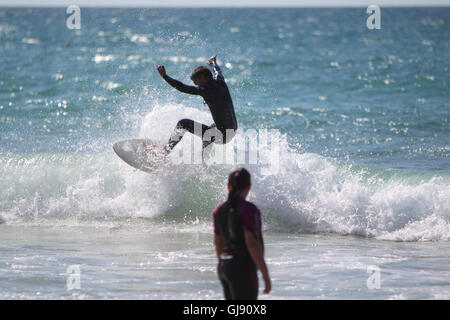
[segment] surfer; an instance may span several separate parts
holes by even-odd
[[[206,66],[200,66],[194,69],[191,75],[191,79],[196,86],[187,85],[168,76],[163,65],[155,66],[161,76],[169,85],[182,92],[194,95],[200,95],[208,106],[211,112],[215,124],[209,125],[205,125],[190,119],[182,119],[178,122],[174,131],[165,147],[167,154],[172,150],[181,139],[186,131],[198,135],[203,141],[203,149],[212,142],[224,144],[232,140],[235,134],[237,127],[237,123],[232,100],[221,70],[217,64],[215,54],[209,59],[208,64],[213,67],[214,76]]]
[[[257,300],[258,288],[257,268],[261,271],[265,284],[264,294],[271,292],[271,282],[264,258],[264,248],[261,225],[261,213],[255,205],[245,200],[251,188],[250,173],[243,167],[230,173],[228,181],[228,199],[217,207],[213,213],[214,221],[214,242],[217,256],[219,260],[218,269],[218,274],[224,291],[225,299]]]

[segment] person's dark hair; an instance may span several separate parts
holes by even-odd
[[[205,66],[200,66],[195,68],[191,75],[191,80],[194,80],[194,78],[198,78],[200,75],[204,75],[207,79],[212,79],[212,74],[210,70]]]
[[[228,183],[230,188],[227,201],[230,206],[235,210],[235,203],[236,197],[239,192],[244,190],[250,186],[251,186],[251,177],[249,172],[244,168],[240,168],[231,172],[229,176]]]

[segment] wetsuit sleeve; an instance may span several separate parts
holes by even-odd
[[[259,210],[256,206],[252,205],[250,210],[248,210],[246,214],[243,217],[243,227],[244,231],[250,231],[256,236],[260,243],[262,247],[263,252],[264,254],[264,242],[262,233],[262,229],[261,214]]]
[[[190,94],[195,95],[202,95],[202,91],[199,87],[186,85],[181,82],[170,77],[167,74],[163,76],[164,80],[170,85],[179,91]]]
[[[213,64],[214,76],[214,80],[218,80],[225,81],[221,70],[217,64],[217,63],[214,62]]]

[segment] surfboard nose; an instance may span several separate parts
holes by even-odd
[[[132,139],[128,140],[124,140],[113,143],[113,151],[126,163],[133,167],[146,172],[150,172],[166,161],[165,152],[162,146],[149,139]]]

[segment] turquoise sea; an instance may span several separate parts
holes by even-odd
[[[188,84],[191,71],[216,53],[233,98],[241,136],[248,130],[268,130],[279,148],[277,171],[269,174],[258,164],[249,165],[253,184],[249,199],[260,208],[264,221],[266,257],[273,282],[273,292],[261,299],[450,299],[450,87],[450,7],[436,8],[381,8],[381,30],[368,30],[366,8],[142,8],[81,8],[81,29],[68,29],[66,8],[0,8],[0,298],[5,299],[130,299],[223,299],[216,273],[216,262],[212,238],[212,211],[226,196],[226,176],[235,165],[211,165],[177,164],[150,174],[130,168],[113,153],[112,144],[121,139],[148,138],[165,143],[179,119],[190,118],[210,124],[212,119],[201,98],[178,93],[160,78],[154,66],[164,64],[169,75]],[[72,269],[80,274],[80,288],[67,288]],[[178,148],[189,151],[193,140],[188,134]]]

